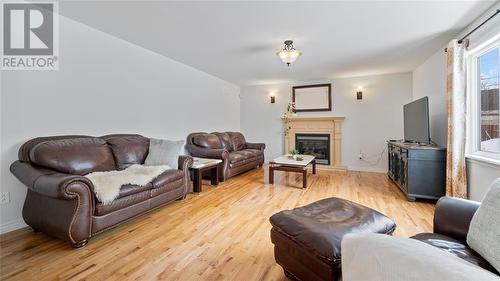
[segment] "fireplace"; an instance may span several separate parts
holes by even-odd
[[[311,155],[315,156],[316,162],[318,164],[326,165],[330,165],[330,134],[310,134],[296,133],[295,136],[295,147],[299,152],[300,154],[304,154]]]
[[[289,133],[285,135],[283,152],[286,153],[293,149],[297,149],[297,140],[296,135],[308,136],[312,136],[316,137],[320,136],[325,137],[329,137],[330,142],[327,144],[329,145],[328,156],[321,162],[330,164],[318,165],[318,168],[345,172],[348,169],[342,163],[342,124],[345,118],[341,116],[324,116],[310,117],[292,116],[283,121],[288,122],[289,128]]]

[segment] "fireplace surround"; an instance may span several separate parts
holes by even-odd
[[[328,135],[329,139],[329,156],[328,163],[322,163],[322,165],[318,165],[318,169],[325,169],[341,171],[347,171],[346,167],[342,163],[342,152],[341,148],[342,140],[342,124],[345,117],[336,116],[332,117],[303,117],[296,116],[288,118],[290,129],[284,140],[284,152],[287,153],[293,149],[297,149],[296,144],[296,135]]]

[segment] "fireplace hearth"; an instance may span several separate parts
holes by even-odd
[[[330,134],[314,134],[310,133],[308,134],[296,133],[295,136],[295,148],[300,152],[298,153],[303,154],[315,156],[317,164],[326,165],[330,165]]]

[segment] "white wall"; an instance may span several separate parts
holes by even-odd
[[[403,137],[403,124],[402,105],[412,100],[412,78],[411,73],[396,74],[336,79],[330,81],[313,81],[291,84],[268,85],[241,87],[241,129],[249,140],[266,143],[266,161],[283,153],[283,140],[281,116],[291,98],[292,86],[299,85],[321,83],[332,83],[332,112],[322,112],[300,113],[299,116],[344,116],[342,152],[343,162],[350,170],[355,170],[381,172],[387,172],[387,155],[384,151],[387,139],[399,139]],[[356,100],[356,91],[358,86],[363,86],[363,101]],[[270,104],[270,93],[276,94],[276,104]],[[367,162],[358,160],[360,151],[364,155]]]
[[[1,100],[1,190],[10,192],[11,203],[1,206],[0,230],[4,232],[22,226],[21,210],[27,189],[9,172],[9,166],[17,157],[17,150],[23,142],[33,137],[63,134],[79,134],[100,135],[112,133],[137,133],[152,137],[175,139],[184,139],[190,131],[239,130],[240,124],[239,87],[195,69],[66,18],[60,17],[60,69],[56,71],[2,71]]]
[[[469,184],[468,188],[469,190],[469,198],[476,201],[481,201],[487,192],[490,185],[495,179],[500,177],[500,167],[497,165],[476,160],[472,159],[466,159],[467,169],[467,173]]]
[[[417,99],[423,96],[429,96],[430,103],[431,123],[431,135],[432,139],[442,146],[446,146],[447,134],[447,122],[446,69],[446,54],[443,47],[439,49],[421,65],[414,70],[412,74],[413,78],[413,99]],[[500,166],[481,162],[475,160],[467,159],[467,166],[469,193],[469,198],[473,200],[480,201],[483,197],[489,185],[495,178],[500,177]],[[490,37],[494,34],[500,33],[500,15],[492,20],[474,33],[469,37],[470,41],[469,49],[473,48],[486,38]],[[496,9],[500,9],[500,0],[464,30],[454,37],[460,38],[466,34],[494,13]]]
[[[425,61],[425,62],[413,71],[413,99],[418,99],[425,96],[429,96],[429,104],[431,132],[431,139],[439,145],[439,146],[446,147],[447,143],[447,113],[446,90],[446,63],[447,58],[443,48]]]

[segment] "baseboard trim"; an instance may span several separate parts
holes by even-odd
[[[0,234],[4,234],[15,230],[23,228],[29,226],[21,219],[17,220],[16,220],[5,223],[1,225],[0,226]]]
[[[365,167],[353,166],[349,166],[348,169],[350,171],[371,172],[376,173],[387,173],[387,169],[374,168],[370,167]]]

